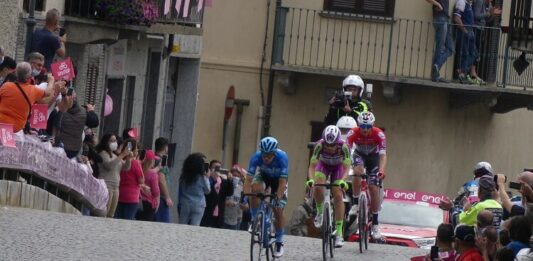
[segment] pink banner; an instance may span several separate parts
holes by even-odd
[[[177,10],[177,15],[179,16],[181,10],[181,6],[182,0],[176,0],[175,6],[176,12]]]
[[[30,120],[30,126],[35,129],[46,129],[47,127],[48,106],[45,104],[35,104],[32,106],[32,110]]]
[[[204,5],[204,0],[199,0],[198,6],[197,10],[198,8],[198,12],[200,12],[202,9]]]
[[[183,16],[184,18],[188,17],[189,13],[189,10],[190,0],[184,0],[185,2],[184,1]]]
[[[0,123],[0,144],[3,146],[7,147],[16,148],[15,138],[14,135],[13,130],[13,126],[12,124],[8,124]]]
[[[164,7],[164,15],[167,15],[169,13],[170,9],[171,0],[165,0]]]
[[[205,0],[204,7],[207,8],[211,8],[213,5],[213,0]]]
[[[418,202],[422,202],[430,204],[437,205],[446,198],[446,196],[437,194],[421,192],[414,191],[410,191],[394,189],[384,189],[384,197],[387,199],[392,199],[409,201]]]
[[[64,80],[69,81],[75,78],[75,74],[71,59],[70,60],[70,57],[61,61],[51,64],[52,75],[53,75],[55,80]]]

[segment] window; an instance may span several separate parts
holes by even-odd
[[[328,11],[332,11],[350,13],[365,15],[381,16],[388,17],[394,17],[395,0],[324,0],[324,10]]]
[[[45,8],[45,0],[34,0],[35,2],[35,11],[45,11],[44,6]],[[24,11],[29,12],[29,4],[30,0],[24,0],[23,3],[23,7]]]

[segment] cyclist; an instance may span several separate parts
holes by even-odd
[[[366,111],[372,111],[372,106],[370,101],[362,98],[365,91],[365,86],[361,77],[357,75],[348,75],[343,81],[342,85],[343,89],[343,92],[350,92],[352,95],[337,94],[331,98],[329,102],[330,104],[329,109],[324,121],[325,125],[335,125],[341,116],[350,116],[356,119],[360,113]]]
[[[322,139],[316,143],[311,159],[308,174],[308,180],[305,185],[312,188],[314,184],[325,184],[329,177],[333,184],[339,185],[339,187],[333,187],[332,192],[334,196],[336,229],[335,247],[342,247],[344,243],[343,240],[343,232],[344,210],[343,193],[342,189],[347,189],[349,185],[343,180],[347,178],[351,163],[350,154],[349,150],[345,142],[340,139],[340,131],[338,127],[331,125],[325,128],[322,135]],[[314,190],[314,199],[316,203],[317,214],[314,222],[316,227],[319,228],[322,226],[324,194],[324,187],[316,187]]]
[[[278,148],[278,141],[272,137],[265,137],[260,142],[260,151],[258,151],[251,157],[245,184],[245,193],[250,193],[250,186],[253,193],[263,193],[267,188],[271,188],[271,193],[278,195],[274,201],[275,203],[273,212],[275,217],[276,239],[274,257],[280,257],[284,254],[283,243],[283,238],[284,234],[283,225],[284,218],[283,213],[283,209],[287,201],[288,167],[288,157],[286,153]],[[260,200],[255,197],[251,199],[251,207],[250,211],[252,220],[254,220],[260,204]]]
[[[372,112],[362,112],[357,119],[359,127],[354,128],[348,139],[348,143],[356,147],[353,154],[354,178],[352,182],[352,208],[349,213],[351,215],[357,215],[358,207],[358,199],[361,189],[361,177],[365,172],[365,168],[368,176],[368,180],[371,203],[372,221],[372,236],[375,241],[383,240],[379,228],[378,214],[380,209],[381,201],[379,199],[380,191],[379,182],[385,178],[386,156],[386,138],[384,132],[380,129],[374,126],[375,118]]]
[[[336,125],[339,129],[341,134],[340,137],[344,142],[347,142],[347,139],[349,135],[349,133],[353,128],[357,127],[357,123],[355,119],[353,117],[349,116],[343,116],[337,121]],[[350,148],[351,144],[347,144]]]

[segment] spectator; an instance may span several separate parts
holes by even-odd
[[[67,96],[63,99],[72,99],[72,105],[66,112],[59,114],[60,122],[58,132],[56,135],[56,139],[60,139],[63,143],[65,152],[69,159],[77,156],[82,148],[82,136],[85,126],[92,128],[98,127],[99,123],[98,115],[94,111],[94,106],[90,104],[85,107],[80,106],[77,100],[76,93],[72,91],[72,97]]]
[[[27,60],[30,64],[32,69],[31,71],[31,75],[34,79],[33,79],[35,84],[39,84],[40,83],[35,83],[35,78],[36,77],[43,73],[44,72],[46,72],[46,69],[44,68],[45,58],[41,53],[37,52],[33,52],[28,55]]]
[[[487,210],[483,210],[478,214],[477,219],[477,229],[480,230],[481,230],[490,226],[494,224],[493,223],[494,216],[492,212]]]
[[[431,80],[437,82],[445,82],[441,77],[439,72],[441,68],[448,58],[453,52],[453,45],[451,36],[451,32],[449,24],[450,17],[449,16],[449,0],[425,0],[432,5],[433,15],[433,24],[435,31],[435,51],[432,62],[433,60],[431,71]]]
[[[514,204],[512,202],[505,190],[505,183],[506,177],[502,174],[497,174],[497,180],[499,188],[499,195],[503,206],[505,210],[509,213],[511,217],[517,216],[521,216],[525,214],[525,209],[523,206],[530,206],[533,202],[533,191],[531,188],[533,185],[533,172],[525,171],[518,175],[517,181],[521,183],[521,187],[520,192],[522,195],[522,206]]]
[[[0,85],[1,87],[3,83],[8,82],[12,82],[16,81],[16,75],[14,74],[16,67],[16,63],[14,59],[8,56],[3,56],[0,60],[1,60],[0,65]]]
[[[525,248],[521,250],[520,250],[516,256],[516,261],[529,261],[533,260],[533,250],[530,248]],[[507,259],[510,260],[514,260],[512,259]]]
[[[226,197],[226,204],[224,212],[224,228],[234,230],[239,230],[242,219],[242,211],[240,207],[240,204],[243,191],[244,180],[246,171],[236,164],[232,167],[231,172],[234,189],[233,195]]]
[[[501,247],[503,248],[498,249],[496,253],[496,261],[514,261],[513,252],[512,250],[506,247]],[[521,259],[523,260],[516,259],[519,261],[528,261],[531,259]]]
[[[136,141],[132,139],[128,139],[126,142],[131,144],[132,152],[131,166],[129,170],[120,172],[119,195],[116,213],[115,214],[115,218],[132,220],[134,219],[138,209],[141,188],[148,189],[144,184],[144,175],[141,163],[138,159],[138,145]]]
[[[179,223],[196,226],[200,225],[206,206],[206,200],[205,195],[210,194],[210,187],[208,175],[208,168],[205,167],[205,156],[200,153],[195,153],[189,155],[185,160],[183,164],[182,171],[179,181],[179,191],[180,195],[179,200]]]
[[[102,161],[102,157],[96,152],[97,141],[96,137],[93,132],[92,129],[88,128],[86,129],[85,130],[85,136],[84,140],[83,145],[82,155],[88,157],[88,159],[90,163],[93,170],[93,175],[95,178],[99,178],[99,171],[98,164],[103,162]]]
[[[487,31],[491,30],[484,27],[492,21],[495,16],[501,15],[501,9],[492,6],[491,0],[473,0],[473,6],[475,22],[476,27],[474,28],[476,43],[478,50],[484,50],[483,54],[488,51],[482,46],[487,38]],[[477,79],[480,84],[485,84],[485,81],[478,76],[477,71],[477,64],[480,62],[479,57],[474,62],[471,68],[470,73],[473,79]]]
[[[479,251],[476,247],[475,240],[475,231],[473,226],[463,225],[458,225],[455,229],[455,248],[458,254],[458,258],[455,259],[458,261],[483,261],[483,257]]]
[[[350,92],[349,96],[343,95],[336,95],[331,98],[329,102],[329,109],[324,121],[324,125],[336,125],[341,116],[349,116],[356,119],[361,112],[369,111],[373,110],[370,101],[362,98],[365,92],[365,86],[361,77],[357,75],[348,75],[343,81],[342,85],[343,87],[343,92]]]
[[[291,218],[289,222],[289,234],[296,236],[308,236],[308,224],[312,223],[314,216],[313,212],[313,208],[310,197],[306,196],[301,204],[294,210]]]
[[[496,256],[496,252],[498,247],[498,233],[497,229],[493,226],[489,225],[489,226],[479,229],[479,226],[476,235],[476,244],[482,254],[483,258],[486,260],[494,260]],[[492,215],[489,211],[488,213]]]
[[[517,257],[516,256],[520,250],[525,248],[529,248],[529,241],[532,234],[532,231],[529,223],[527,217],[523,216],[518,216],[512,218],[509,225],[509,233],[511,241],[506,247],[513,251],[513,257]]]
[[[466,74],[469,73],[473,62],[478,59],[478,52],[475,43],[475,34],[473,30],[474,26],[474,14],[472,4],[472,0],[457,0],[453,16],[454,23],[457,24],[458,32],[457,39],[457,43],[459,58],[459,66],[457,70],[460,83],[479,84],[477,80]]]
[[[438,254],[438,258],[434,260],[449,261],[455,261],[456,256],[456,252],[453,247],[454,234],[454,230],[453,225],[447,223],[443,223],[438,226],[437,231],[436,241],[435,245],[437,246],[439,251]],[[431,259],[429,253],[424,260],[430,261]]]
[[[242,218],[239,230],[246,231],[249,229],[249,225],[251,221],[251,215],[249,203],[249,198],[244,196],[242,198],[241,196],[240,208],[242,212]]]
[[[104,180],[108,189],[109,198],[108,199],[106,217],[114,217],[115,212],[118,202],[120,178],[120,172],[129,170],[131,166],[131,153],[125,149],[120,150],[120,152],[117,156],[114,152],[118,150],[117,138],[114,134],[108,133],[103,136],[97,147],[97,151],[102,158],[102,163],[99,164],[100,178]]]
[[[170,173],[169,169],[167,165],[168,155],[168,149],[169,141],[165,138],[161,137],[156,140],[154,145],[155,153],[161,160],[161,166],[158,173],[159,179],[159,185],[161,192],[160,205],[158,210],[155,215],[155,221],[169,223],[170,221],[170,213],[169,209],[173,206],[173,202],[170,193],[169,185],[170,183]]]
[[[143,161],[142,165],[142,169],[144,173],[145,178],[145,182],[149,189],[141,191],[142,206],[142,210],[137,213],[137,219],[145,221],[154,221],[154,215],[158,208],[160,204],[160,193],[158,177],[158,167],[155,165],[156,159],[155,153],[151,150],[146,150]]]
[[[25,62],[22,62],[17,65],[16,70],[17,81],[6,83],[0,89],[0,122],[4,123],[13,124],[13,128],[14,132],[18,132],[23,129],[30,116],[31,110],[31,106],[36,103],[48,103],[50,98],[54,98],[58,92],[67,90],[65,88],[64,82],[55,83],[52,76],[49,74],[48,84],[48,88],[44,91],[37,88],[33,85],[28,83],[28,81],[31,77],[31,67],[29,63]]]
[[[224,219],[225,201],[227,196],[233,195],[234,189],[231,174],[228,174],[228,179],[223,179],[220,175],[220,170],[222,166],[221,162],[217,160],[212,160],[209,165],[210,167],[210,175],[209,179],[210,183],[210,194],[206,196],[206,206],[204,214],[201,222],[201,226],[207,227],[222,228]]]
[[[45,24],[44,28],[38,29],[33,33],[32,42],[32,52],[38,52],[44,55],[45,59],[44,67],[49,71],[54,57],[56,54],[60,57],[64,57],[66,53],[65,42],[66,44],[66,34],[59,36],[53,33],[59,33],[60,29],[59,25],[60,15],[59,11],[56,9],[52,9],[46,12]]]

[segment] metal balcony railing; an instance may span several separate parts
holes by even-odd
[[[176,2],[180,0],[154,0],[151,2],[155,5],[157,12],[151,22],[170,24],[197,25],[201,25],[203,20],[203,14],[204,8],[198,4],[203,4],[203,1],[195,0],[182,0],[179,14],[176,8]],[[91,19],[109,21],[109,20],[102,8],[99,0],[65,0],[64,15],[68,16]],[[137,24],[144,25],[145,23],[139,23],[137,17],[125,23],[126,24]],[[129,2],[133,3],[140,2],[137,0],[122,0],[119,2]],[[170,7],[165,15],[165,3],[168,3]],[[152,11],[150,15],[155,15]],[[112,1],[104,1],[107,2],[114,2]]]
[[[343,72],[354,72],[385,77],[390,79],[399,78],[430,79],[432,63],[435,46],[435,34],[433,22],[396,18],[386,18],[289,7],[279,7],[278,14],[279,18],[276,27],[276,39],[274,49],[274,65],[304,69],[326,73],[334,71]],[[520,76],[513,70],[512,63],[521,53],[507,48],[507,35],[502,33],[501,28],[489,27],[474,28],[481,40],[475,43],[480,56],[477,65],[477,73],[490,84],[503,87],[514,86],[533,89],[533,66],[531,66]],[[457,76],[456,69],[461,60],[456,44],[460,38],[455,25],[450,25],[454,51],[440,71],[441,77],[452,82]]]

